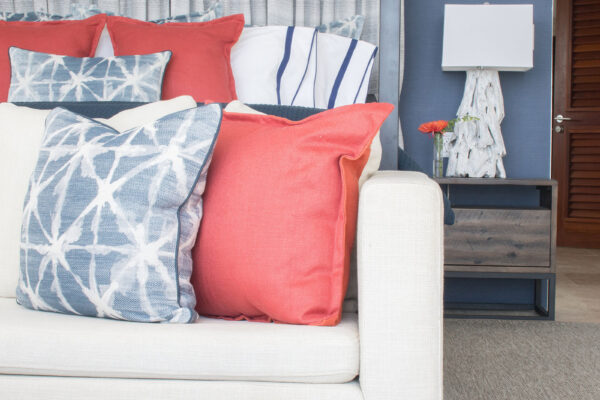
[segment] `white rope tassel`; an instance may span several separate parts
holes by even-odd
[[[453,136],[448,149],[449,159],[446,176],[469,177],[492,177],[507,178],[502,159],[507,154],[502,136],[500,125],[504,117],[504,106],[498,72],[494,70],[468,70],[463,98],[457,113],[459,119],[466,116],[476,117],[476,120],[461,121],[456,123]]]

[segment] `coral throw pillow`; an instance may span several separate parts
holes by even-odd
[[[225,103],[237,98],[234,80],[230,64],[230,56],[231,48],[239,38],[244,24],[244,16],[240,14],[205,22],[156,24],[123,17],[108,16],[108,26],[115,54],[118,56],[155,53],[166,50],[172,51],[172,58],[166,70],[163,86],[162,99],[168,99],[182,95],[191,95],[198,102],[212,101]]]
[[[70,21],[63,20],[59,21],[30,22],[18,21],[10,22],[0,21],[0,101],[6,102],[11,78],[9,54],[9,48],[13,46],[29,50],[75,57],[89,57],[93,56],[101,33],[106,21],[106,14],[100,14],[84,20]]]
[[[346,106],[326,111],[296,122],[274,116],[231,113],[225,112],[207,181],[204,202],[204,217],[193,253],[194,266],[192,281],[197,298],[197,311],[202,315],[226,318],[314,325],[336,325],[339,321],[348,278],[350,249],[354,241],[358,198],[358,180],[369,156],[369,147],[379,128],[392,109],[390,104],[371,103]]]

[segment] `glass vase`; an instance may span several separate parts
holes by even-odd
[[[433,169],[432,178],[443,178],[443,138],[441,133],[435,132],[433,139]]]

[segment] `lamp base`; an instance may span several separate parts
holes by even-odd
[[[465,87],[463,98],[457,113],[458,119],[467,116],[476,117],[476,119],[456,123],[453,136],[448,145],[447,151],[449,158],[446,176],[465,177],[490,177],[506,178],[506,174],[503,164],[502,157],[506,156],[506,151],[500,127],[501,122],[504,117],[504,107],[498,72],[494,70],[473,69],[467,71]]]

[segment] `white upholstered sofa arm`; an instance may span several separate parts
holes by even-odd
[[[357,239],[359,331],[360,335],[360,385],[366,400],[411,399],[442,399],[443,277],[443,206],[441,190],[437,184],[422,173],[401,171],[381,171],[368,180],[361,189],[359,205]]]

